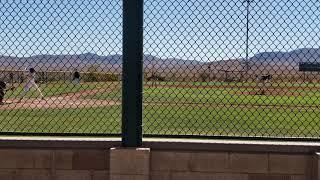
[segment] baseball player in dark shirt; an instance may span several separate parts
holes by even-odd
[[[14,90],[15,88],[14,87],[8,88],[7,87],[6,82],[0,80],[0,105],[2,105],[5,103],[3,101],[5,93],[6,93],[6,91],[10,90]]]

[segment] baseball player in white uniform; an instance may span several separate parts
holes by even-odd
[[[44,97],[41,91],[35,81],[35,78],[36,72],[34,68],[30,68],[28,73],[27,76],[27,82],[24,87],[23,92],[21,94],[19,102],[21,102],[21,101],[25,95],[32,87],[34,88],[40,93],[41,99],[44,99]]]

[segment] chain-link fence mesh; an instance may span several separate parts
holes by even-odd
[[[121,82],[122,60],[121,56],[122,44],[122,1],[116,0],[108,1],[100,0],[66,1],[62,0],[56,1],[23,1],[5,0],[0,2],[0,81],[1,85],[0,130],[2,134],[14,133],[73,134],[119,134],[121,127]]]
[[[316,0],[290,0],[286,1],[274,0],[261,1],[253,0],[192,0],[144,0],[144,55],[143,130],[145,135],[162,136],[242,137],[319,138],[320,73],[319,24],[320,2]],[[0,1],[0,93],[1,97],[0,116],[0,130],[1,134],[20,133],[98,135],[119,134],[121,129],[122,17],[122,0],[92,0],[72,1]]]
[[[261,1],[253,0],[195,0],[191,1],[183,0],[145,0],[145,24],[144,51],[145,55],[144,110],[144,133],[155,135],[247,137],[318,138],[320,130],[319,119],[320,91],[320,67],[319,30],[320,2],[316,0],[290,0],[286,1],[274,0]]]

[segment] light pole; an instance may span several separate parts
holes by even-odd
[[[249,55],[248,56],[249,52],[249,22],[250,8],[250,4],[252,0],[245,0],[246,6],[246,50],[245,67],[244,67],[246,74],[247,74],[250,68],[249,67],[248,57]]]

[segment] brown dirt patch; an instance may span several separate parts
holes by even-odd
[[[4,105],[0,105],[0,110],[21,109],[67,109],[86,108],[97,107],[108,106],[119,105],[122,103],[118,101],[108,100],[87,99],[81,98],[88,95],[92,95],[98,93],[105,92],[109,92],[113,90],[111,89],[107,89],[99,88],[101,89],[87,90],[81,91],[79,92],[62,94],[58,96],[55,96],[47,97],[43,100],[34,98],[23,99],[20,103],[17,99],[9,99],[5,100],[5,104]]]
[[[107,106],[120,105],[120,102],[107,100],[84,99],[73,98],[67,97],[50,97],[48,98],[43,99],[45,100],[37,99],[26,99],[19,102],[16,100],[8,100],[7,99],[6,104],[0,106],[1,111],[2,110],[11,109],[66,109],[71,108],[76,109],[74,108],[98,107]]]

